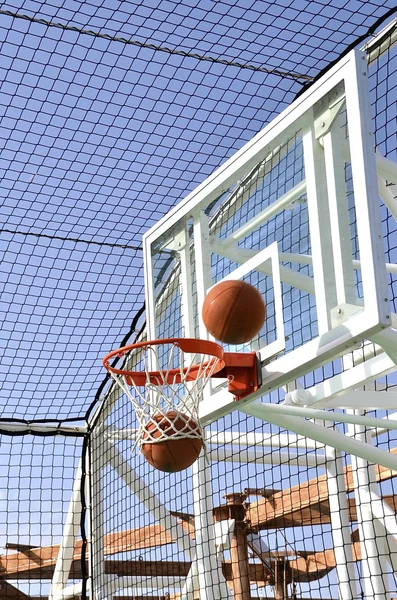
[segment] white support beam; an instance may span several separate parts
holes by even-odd
[[[382,156],[382,154],[377,150],[375,154],[376,164],[376,168],[377,172],[382,178],[390,183],[397,184],[397,163],[387,158]]]
[[[301,407],[279,404],[260,403],[256,402],[251,405],[257,407],[261,406],[265,408],[267,412],[295,417],[314,419],[319,419],[332,422],[338,422],[350,424],[354,424],[366,427],[378,427],[383,426],[391,430],[397,430],[397,422],[393,420],[389,423],[387,419],[374,417],[370,415],[364,415],[354,414],[350,412],[347,414],[339,412],[332,412],[310,407]]]
[[[364,390],[362,391],[349,391],[339,396],[328,398],[322,401],[315,402],[315,407],[318,408],[332,409],[339,408],[364,408],[368,410],[393,410],[397,409],[397,392],[387,391],[380,391]],[[393,418],[389,414],[388,419]]]
[[[215,545],[217,554],[220,555],[224,550],[228,550],[230,547],[232,537],[235,524],[235,519],[224,520],[218,521],[214,523],[215,541]]]
[[[315,449],[319,449],[324,447],[324,445],[304,437],[293,434],[259,433],[255,432],[224,431],[210,430],[207,428],[204,432],[204,439],[206,444],[215,446],[229,444],[240,447],[249,446],[260,446],[274,448],[286,447],[290,448]],[[135,440],[138,430],[136,429],[120,429],[113,427],[108,427],[106,431],[106,438],[111,442],[122,440]]]
[[[376,428],[369,429],[369,434],[370,432],[371,437],[378,437],[390,431],[386,428],[382,427],[378,427]],[[397,420],[397,412],[393,412],[395,413],[388,414],[385,420]]]
[[[396,371],[396,366],[393,360],[384,353],[366,360],[360,364],[356,364],[344,372],[304,390],[313,399],[309,404],[314,404],[318,402],[323,402],[329,399],[336,402],[336,397],[343,395],[348,391]]]
[[[326,460],[324,454],[314,453],[303,453],[299,455],[293,452],[287,450],[282,452],[272,451],[268,454],[258,453],[254,451],[238,450],[231,448],[218,448],[208,452],[208,459],[212,462],[228,462],[232,463],[281,465],[285,464],[291,467],[320,467],[325,465]]]
[[[75,598],[82,595],[82,587],[83,587],[82,583],[76,583],[62,589],[58,591],[52,596],[53,600],[67,600],[71,598]],[[86,590],[89,592],[89,589]]]
[[[214,284],[211,275],[211,253],[208,218],[202,210],[195,216],[194,223],[195,259],[197,302],[199,307],[202,307],[206,295],[209,288]],[[200,339],[208,339],[209,334],[202,320],[201,311],[199,311],[199,335]]]
[[[349,65],[350,72],[345,81],[347,121],[348,121],[352,176],[356,209],[357,230],[359,238],[362,282],[366,313],[374,316],[379,323],[390,324],[390,312],[389,303],[384,303],[384,298],[388,298],[388,292],[383,244],[378,243],[382,236],[382,230],[380,216],[376,165],[374,157],[374,142],[368,81],[366,55],[355,52]],[[389,315],[389,323],[386,322]]]
[[[369,458],[351,453],[351,463],[354,486],[354,498],[356,506],[357,520],[359,530],[364,584],[368,600],[390,600],[386,561],[385,557],[386,551],[385,545],[386,537],[379,524],[373,517],[370,495],[372,491],[376,494],[378,488],[374,465],[375,461]],[[349,432],[353,440],[372,446],[371,438],[363,425],[349,425]],[[354,411],[356,417],[358,411]]]
[[[105,572],[104,543],[104,526],[103,519],[104,515],[103,504],[103,473],[105,462],[102,445],[103,439],[100,430],[95,430],[91,435],[90,452],[90,550],[90,565],[91,569],[90,576],[92,583],[92,596],[93,600],[106,600],[108,595],[107,582]]]
[[[397,331],[392,326],[372,336],[370,339],[378,345],[381,346],[384,351],[391,359],[395,364],[397,369]],[[386,297],[385,302],[389,303],[388,297]]]
[[[211,238],[211,248],[213,252],[238,264],[243,264],[257,255],[257,251],[235,246],[230,246],[219,240]],[[313,278],[293,270],[287,267],[280,265],[280,278],[282,282],[292,286],[307,293],[314,294],[314,283]],[[257,271],[271,277],[272,275],[272,268],[270,264],[266,262],[256,267]]]
[[[304,195],[306,191],[306,182],[302,181],[256,215],[246,223],[232,233],[224,240],[221,241],[227,245],[231,244],[233,245],[257,229],[278,213],[286,209]]]
[[[345,161],[340,149],[345,144],[345,134],[339,116],[333,122],[331,128],[322,138],[323,143],[329,205],[329,214],[332,243],[332,250],[334,261],[334,272],[336,291],[336,299],[338,305],[357,303],[357,298],[352,261],[352,246],[351,242],[347,196],[345,180]]]
[[[362,492],[363,495],[370,504],[372,513],[383,526],[386,531],[397,540],[397,516],[390,506],[384,502],[380,496],[375,491],[370,489]]]
[[[261,446],[273,448],[288,447],[288,448],[317,449],[323,448],[324,445],[301,436],[289,433],[285,434],[247,432],[217,431],[205,429],[205,440],[206,444],[222,445],[229,444],[240,447],[249,446]]]
[[[221,560],[219,559],[215,543],[215,532],[213,518],[211,472],[204,453],[203,452],[192,466],[193,498],[194,506],[196,553],[195,560],[196,564],[200,595],[200,600],[217,600],[221,598],[228,598],[229,594],[225,579],[222,572]]]
[[[254,417],[259,418],[299,434],[304,435],[340,450],[359,457],[397,472],[397,456],[366,443],[346,436],[338,432],[310,422],[302,418],[299,419],[281,410],[284,406],[276,405],[271,405],[257,402],[238,407],[241,411]],[[320,413],[323,411],[314,411],[320,414],[315,418],[329,419],[332,413],[326,413],[326,418]],[[290,409],[292,407],[284,407]]]
[[[330,208],[328,198],[327,182],[323,149],[316,138],[313,124],[302,135],[306,181],[310,234],[312,253],[316,306],[319,336],[331,330],[331,309],[337,306],[334,258],[332,239],[332,230],[330,224]]]
[[[181,240],[181,247],[179,250],[181,269],[181,314],[184,333],[184,337],[189,338],[195,338],[194,323],[193,305],[191,297],[192,291],[191,253],[187,225],[186,223],[182,233]]]
[[[281,262],[294,263],[310,265],[312,264],[312,255],[308,254],[303,254],[284,252],[279,252],[279,258]],[[397,264],[393,263],[385,263],[387,273],[397,274]],[[361,261],[354,259],[352,262],[352,266],[355,271],[361,269]]]
[[[326,470],[329,499],[330,515],[335,559],[338,578],[339,597],[344,600],[358,600],[358,595],[355,578],[356,578],[353,555],[348,501],[346,491],[344,470],[340,452],[328,445],[325,450],[327,458]]]
[[[223,389],[214,394],[209,400],[201,402],[199,408],[202,425],[207,425],[219,418],[256,400],[276,388],[281,384],[288,383],[287,379],[292,380],[296,374],[291,372],[291,358],[292,352],[285,356],[264,367],[263,371],[264,384],[258,391],[241,400],[237,403],[232,395]],[[338,396],[343,395],[346,391],[388,374],[396,371],[396,365],[386,354],[382,353],[359,364],[346,371],[335,376],[304,391],[312,397],[313,403]],[[310,342],[302,348],[305,352],[307,361],[315,360],[314,351]],[[272,372],[268,374],[271,367]],[[310,355],[313,350],[313,357]],[[368,357],[372,353],[368,352]],[[381,426],[385,426],[384,421]]]
[[[397,184],[386,185],[385,181],[380,177],[378,177],[378,182],[379,194],[385,205],[395,220],[397,221],[397,198],[396,200],[397,192]]]
[[[198,569],[196,557],[194,557],[189,570],[188,574],[185,579],[181,592],[181,600],[195,600],[196,595],[199,588]]]
[[[82,472],[81,459],[76,472],[71,498],[69,505],[57,559],[49,593],[49,600],[57,600],[59,594],[63,594],[68,581],[74,555],[75,546],[79,535],[81,514],[81,490]],[[71,596],[64,596],[65,598]]]

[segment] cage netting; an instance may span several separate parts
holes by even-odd
[[[69,585],[69,597],[109,597],[177,597],[190,570],[185,549],[169,540],[155,519],[165,511],[185,531],[185,543],[194,536],[194,492],[189,471],[170,476],[153,471],[139,454],[131,456],[131,439],[118,433],[135,426],[130,404],[114,404],[100,359],[112,349],[133,341],[145,328],[142,234],[265,126],[348,50],[363,47],[390,22],[379,56],[371,55],[369,75],[375,144],[383,155],[397,162],[397,82],[396,9],[395,0],[280,0],[276,1],[72,0],[9,0],[0,4],[0,146],[1,358],[0,459],[1,463],[0,590],[1,598],[62,598],[61,587]],[[212,456],[211,477],[215,520],[222,521],[226,503],[249,523],[251,596],[277,597],[284,581],[288,588],[278,598],[334,598],[338,593],[334,558],[344,548],[333,546],[322,467],[314,460],[315,446],[301,438],[296,449],[288,448],[287,431],[238,413],[222,418],[208,433],[208,451]],[[92,481],[91,501],[103,510],[90,531],[87,452],[91,452],[93,466],[111,453],[99,491],[99,481]],[[397,263],[395,218],[383,208],[384,245],[388,263]],[[382,553],[391,541],[380,536],[379,557],[386,597],[397,593],[389,566]],[[376,476],[389,505],[395,507],[394,479],[384,473]],[[317,500],[297,507],[286,516],[287,507],[302,489]],[[380,447],[395,451],[395,432],[384,432],[375,439]],[[65,526],[75,542],[64,551],[65,567],[57,559]],[[375,390],[393,390],[397,384],[393,374],[371,384]],[[233,587],[230,551],[225,549],[223,570],[227,586]],[[277,436],[283,453],[262,446],[263,436]],[[364,595],[360,559],[354,566],[356,591]],[[149,509],[144,500],[148,488],[155,490],[160,506]],[[230,444],[235,436],[251,436],[248,450]],[[389,275],[389,294],[397,312],[395,275]],[[347,471],[352,468],[346,456],[336,457]],[[353,537],[356,513],[349,496]],[[133,485],[127,477],[131,465],[136,476]],[[255,539],[262,544],[262,559],[255,550]],[[279,403],[284,397],[279,391],[271,400]],[[122,576],[123,588],[111,584]],[[348,493],[354,488],[348,475]]]

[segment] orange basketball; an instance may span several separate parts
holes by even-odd
[[[180,438],[142,444],[141,451],[147,461],[158,470],[170,473],[178,472],[186,469],[194,463],[198,457],[202,449],[203,443],[201,438]],[[143,439],[156,439],[165,436],[171,436],[175,429],[182,432],[200,432],[198,425],[194,420],[183,414],[179,414],[175,411],[171,411],[165,414],[158,414],[154,415],[146,427]]]
[[[216,285],[210,290],[203,303],[202,314],[203,321],[209,333],[222,342],[230,344],[239,344],[247,342],[256,336],[262,327],[266,318],[266,308],[263,298],[257,289],[251,285],[241,280],[226,280]]]

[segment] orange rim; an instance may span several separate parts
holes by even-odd
[[[160,382],[165,382],[169,384],[180,383],[183,381],[193,381],[199,377],[204,376],[207,368],[213,367],[213,375],[225,368],[224,352],[222,347],[218,344],[212,341],[189,338],[168,338],[166,339],[140,342],[123,347],[113,351],[106,355],[103,360],[103,366],[112,374],[124,376],[129,385],[133,382],[137,385],[144,385],[149,382],[156,385]],[[206,354],[212,356],[210,360],[203,364],[196,364],[189,367],[179,368],[166,371],[162,370],[158,371],[134,371],[119,369],[111,366],[109,362],[112,358],[124,356],[131,351],[136,349],[165,344],[172,344],[178,347],[184,352],[200,354]]]

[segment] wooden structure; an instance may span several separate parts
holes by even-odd
[[[232,518],[235,522],[232,537],[229,560],[222,563],[222,572],[236,599],[243,600],[250,598],[250,585],[273,586],[275,600],[293,600],[292,583],[317,581],[335,569],[337,564],[334,549],[329,547],[320,552],[294,551],[270,551],[258,553],[250,543],[250,534],[263,530],[329,524],[331,520],[327,483],[323,475],[286,490],[246,490],[241,493],[228,493],[225,497],[227,502],[213,509],[215,523]],[[186,577],[191,566],[189,562],[132,560],[111,559],[114,555],[130,551],[138,551],[172,543],[171,534],[160,525],[151,525],[146,527],[109,534],[104,537],[105,574],[123,577]],[[30,600],[34,598],[22,592],[8,581],[27,581],[48,580],[53,577],[60,550],[59,545],[36,548],[24,544],[10,543],[6,546],[7,553],[0,558],[0,598],[20,600]],[[82,577],[82,542],[78,540],[73,551],[68,579],[78,579]],[[195,539],[194,517],[190,515],[173,513],[183,529],[191,539]],[[354,529],[352,537],[355,561],[360,561],[362,557],[358,530]],[[397,474],[379,465],[376,469],[377,482],[388,480]],[[353,497],[349,501],[349,520],[353,525],[357,520],[357,510]],[[353,490],[353,473],[348,467],[344,473],[347,492]],[[397,508],[397,495],[383,496],[383,501],[395,512]],[[263,496],[248,504],[244,501],[253,494]],[[397,455],[397,447],[390,452]],[[78,593],[69,597],[78,598]]]

